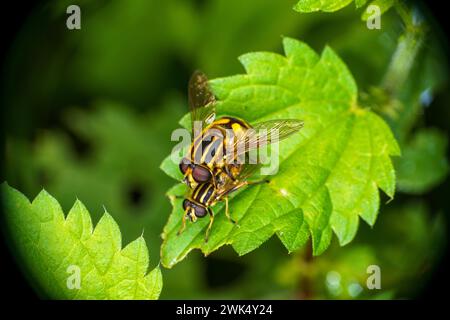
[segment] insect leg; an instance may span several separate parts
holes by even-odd
[[[215,189],[217,188],[217,183],[216,178],[214,174],[212,174],[212,182]]]
[[[177,236],[179,236],[184,230],[186,226],[186,214],[187,213],[183,214],[182,221],[182,225],[178,232],[177,231]]]
[[[250,181],[242,181],[237,183],[236,183],[233,187],[228,190],[227,190],[223,193],[219,195],[219,198],[225,197],[226,196],[235,191],[236,191],[241,188],[248,185],[257,184],[264,182],[266,181],[248,182]]]
[[[267,179],[264,179],[256,181],[251,181],[249,182],[248,180],[246,184],[249,185],[255,185],[259,184],[268,183],[271,181]]]
[[[214,214],[211,208],[208,207],[207,209],[210,216],[210,220],[206,233],[205,238],[205,242],[208,242],[209,236],[210,231],[214,220]]]
[[[263,179],[264,180],[260,180],[252,182],[246,181],[242,181],[237,183],[232,187],[224,192],[218,194],[216,198],[219,200],[220,200],[227,196],[231,193],[245,186],[250,185],[255,185],[265,183],[269,183],[269,180]]]
[[[231,180],[234,181],[236,180],[234,176],[233,176],[229,170],[230,169],[226,166],[225,166],[223,171],[224,171]]]
[[[234,224],[236,224],[236,221],[232,219],[229,212],[228,197],[229,196],[225,197],[225,214],[229,221],[233,223]]]

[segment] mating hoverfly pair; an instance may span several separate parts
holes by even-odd
[[[186,218],[193,222],[209,214],[210,220],[205,237],[207,242],[214,219],[212,208],[218,202],[225,201],[225,216],[233,223],[237,223],[231,218],[228,207],[228,197],[231,193],[240,189],[245,186],[269,181],[265,180],[252,182],[247,180],[260,167],[260,163],[245,163],[245,159],[249,152],[283,139],[295,133],[303,127],[303,122],[295,119],[283,119],[271,120],[251,125],[244,120],[232,117],[222,117],[215,120],[215,109],[216,101],[213,93],[209,90],[207,77],[197,70],[190,79],[188,90],[193,139],[186,156],[182,159],[179,165],[180,170],[184,176],[183,180],[190,188],[188,197],[184,198],[183,205],[184,213],[181,227],[177,235],[182,233],[186,226]]]

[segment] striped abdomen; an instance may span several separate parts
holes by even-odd
[[[198,203],[203,205],[205,206],[209,206],[215,203],[216,197],[216,191],[212,183],[205,183],[197,185],[192,194],[191,199]]]
[[[252,127],[249,124],[242,120],[230,117],[223,117],[213,122],[208,128],[206,128],[201,135],[192,143],[190,150],[190,160],[196,164],[204,164],[212,170],[216,167],[223,167],[224,163],[223,158],[227,153],[226,147],[229,140],[233,138],[235,139],[243,134],[248,129]]]

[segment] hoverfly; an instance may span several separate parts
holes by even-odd
[[[214,219],[214,214],[212,208],[215,204],[221,201],[225,200],[225,214],[229,221],[236,225],[236,220],[233,220],[229,212],[228,198],[229,194],[245,186],[267,182],[270,182],[267,180],[263,180],[252,182],[247,180],[256,170],[260,166],[256,164],[252,165],[249,164],[244,166],[236,176],[234,180],[222,172],[220,174],[224,175],[223,179],[219,185],[216,188],[212,182],[200,183],[192,190],[191,195],[183,200],[183,204],[184,214],[182,218],[182,225],[177,234],[181,234],[184,230],[186,226],[186,219],[188,219],[192,222],[196,222],[197,218],[201,218],[209,214],[210,220],[205,236],[205,242],[208,241],[209,235]],[[215,177],[219,180],[221,177]]]
[[[228,195],[247,185],[268,181],[249,182],[247,179],[261,166],[259,164],[241,163],[238,158],[261,147],[286,138],[300,130],[303,126],[303,121],[295,119],[283,119],[271,120],[251,125],[244,120],[232,117],[222,117],[215,120],[215,109],[216,101],[213,93],[209,90],[207,77],[197,70],[190,79],[188,92],[193,138],[192,142],[188,150],[188,155],[180,162],[179,167],[184,176],[183,180],[190,188],[190,194],[183,202],[184,213],[181,228],[178,232],[179,235],[185,229],[187,217],[193,222],[209,213],[210,221],[206,233],[205,240],[207,241],[214,218],[212,208],[217,202],[225,201],[225,214],[230,221],[235,223],[228,212]],[[201,130],[194,129],[197,124],[201,124]],[[274,132],[276,140],[272,139]]]
[[[236,159],[249,151],[272,143],[271,134],[275,133],[278,141],[286,138],[303,127],[303,121],[292,119],[271,120],[251,125],[244,120],[233,117],[225,117],[215,120],[215,110],[216,100],[208,85],[208,78],[201,72],[196,70],[189,81],[188,94],[192,128],[193,140],[188,150],[188,155],[182,159],[179,165],[180,170],[184,176],[183,180],[189,187],[194,188],[200,183],[211,182],[217,188],[217,177],[222,177],[221,173],[224,173],[234,181],[241,168],[239,164],[229,165],[236,163]],[[196,125],[200,125],[200,130],[195,130]]]

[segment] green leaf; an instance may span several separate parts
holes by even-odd
[[[379,10],[380,10],[380,14],[382,14],[389,10],[395,3],[395,0],[375,0],[370,3],[369,7],[372,6],[378,6]],[[365,10],[361,18],[365,21],[374,13],[369,10]]]
[[[447,137],[442,133],[435,129],[420,129],[413,137],[403,148],[403,157],[394,163],[398,173],[398,187],[400,191],[416,194],[424,193],[440,183],[444,180],[448,173],[449,167],[446,157],[447,141]]]
[[[29,195],[38,194],[44,184],[47,192],[57,199],[65,213],[72,207],[75,195],[79,198],[90,212],[92,221],[98,221],[102,214],[103,204],[120,227],[123,244],[139,238],[144,228],[143,236],[148,248],[160,248],[162,241],[160,235],[165,224],[171,207],[165,196],[166,190],[173,185],[173,180],[159,169],[159,165],[172,148],[172,141],[160,137],[170,137],[171,133],[178,125],[173,120],[181,117],[186,107],[181,96],[169,94],[159,107],[151,107],[147,112],[138,112],[129,105],[105,100],[96,101],[88,107],[67,109],[62,115],[66,126],[71,128],[70,135],[57,128],[40,132],[33,141],[8,136],[5,169],[6,179],[10,185],[20,186],[22,193]],[[202,257],[197,254],[164,275],[164,289],[159,298],[182,298],[188,295],[197,298],[203,298],[211,293],[204,288],[205,276],[199,267]],[[160,261],[160,249],[149,251],[149,261]],[[89,147],[81,155],[72,138]],[[180,282],[180,277],[187,273],[191,275]],[[134,191],[141,197],[133,200]]]
[[[294,10],[305,13],[320,11],[327,12],[334,12],[339,10],[349,5],[353,0],[301,0],[294,6]],[[395,0],[373,0],[368,7],[373,5],[378,6],[380,10],[380,15],[388,10],[395,4]],[[366,4],[368,0],[354,0],[355,4],[356,8],[360,8]],[[373,14],[369,11],[365,10],[361,17],[365,21]]]
[[[147,273],[148,265],[148,249],[142,236],[129,244],[121,249],[121,235],[118,225],[106,211],[94,229],[89,212],[78,199],[66,217],[57,201],[43,189],[31,204],[23,194],[4,183],[1,191],[7,225],[15,251],[21,259],[26,273],[33,281],[36,287],[48,297],[56,299],[158,299],[162,286],[162,278],[159,266]],[[75,277],[79,275],[80,282],[77,288]]]
[[[239,57],[248,74],[210,80],[212,88],[219,100],[217,108],[219,116],[224,114],[241,117],[252,123],[274,118],[296,118],[304,121],[305,126],[302,131],[280,144],[280,162],[279,173],[270,177],[270,184],[251,186],[236,195],[230,202],[230,213],[238,222],[239,226],[233,226],[221,212],[222,204],[213,207],[216,217],[208,243],[204,242],[204,233],[209,219],[200,219],[196,224],[190,224],[180,236],[175,236],[180,227],[182,214],[181,200],[174,196],[184,196],[186,188],[179,184],[167,192],[175,207],[163,232],[162,259],[163,265],[170,267],[185,257],[191,249],[198,248],[208,254],[225,244],[231,244],[238,254],[242,255],[257,248],[275,233],[290,252],[299,249],[311,234],[314,255],[318,255],[328,247],[333,229],[342,245],[349,243],[356,234],[360,217],[372,226],[375,222],[379,206],[378,186],[390,197],[394,197],[395,175],[390,155],[399,155],[399,148],[390,130],[383,120],[370,111],[359,108],[356,101],[357,89],[351,74],[336,54],[327,46],[320,57],[305,44],[286,37],[283,41],[286,56],[265,52],[250,53]],[[166,160],[162,168],[171,175],[175,173],[177,164]]]
[[[337,11],[345,7],[354,1],[352,0],[301,0],[294,6],[294,10],[301,12],[317,12],[315,11],[332,12]],[[355,4],[357,8],[363,6],[368,0],[355,0]]]
[[[173,184],[172,180],[159,170],[158,166],[171,149],[170,138],[163,142],[161,136],[170,137],[171,132],[177,127],[172,121],[182,116],[183,104],[175,95],[162,104],[160,110],[150,110],[144,113],[135,111],[128,105],[106,101],[95,102],[88,112],[85,108],[70,108],[63,113],[64,125],[70,128],[70,135],[62,130],[54,129],[41,132],[31,144],[26,140],[8,139],[7,166],[7,181],[12,185],[20,185],[24,194],[37,194],[43,185],[59,202],[65,211],[73,205],[74,195],[81,199],[91,214],[93,220],[100,219],[102,205],[107,207],[115,221],[120,225],[123,241],[127,243],[137,238],[145,227],[144,239],[150,248],[159,247],[161,243],[160,234],[167,218],[156,212],[166,212],[171,208],[165,197],[165,191]],[[159,259],[159,250],[150,250],[150,260]],[[87,147],[81,152],[74,145],[73,141],[81,141],[82,145]],[[140,195],[139,201],[133,201],[131,195],[134,191]],[[31,182],[25,185],[24,180]]]
[[[355,4],[357,8],[359,8],[366,4],[366,2],[369,0],[355,0]]]

